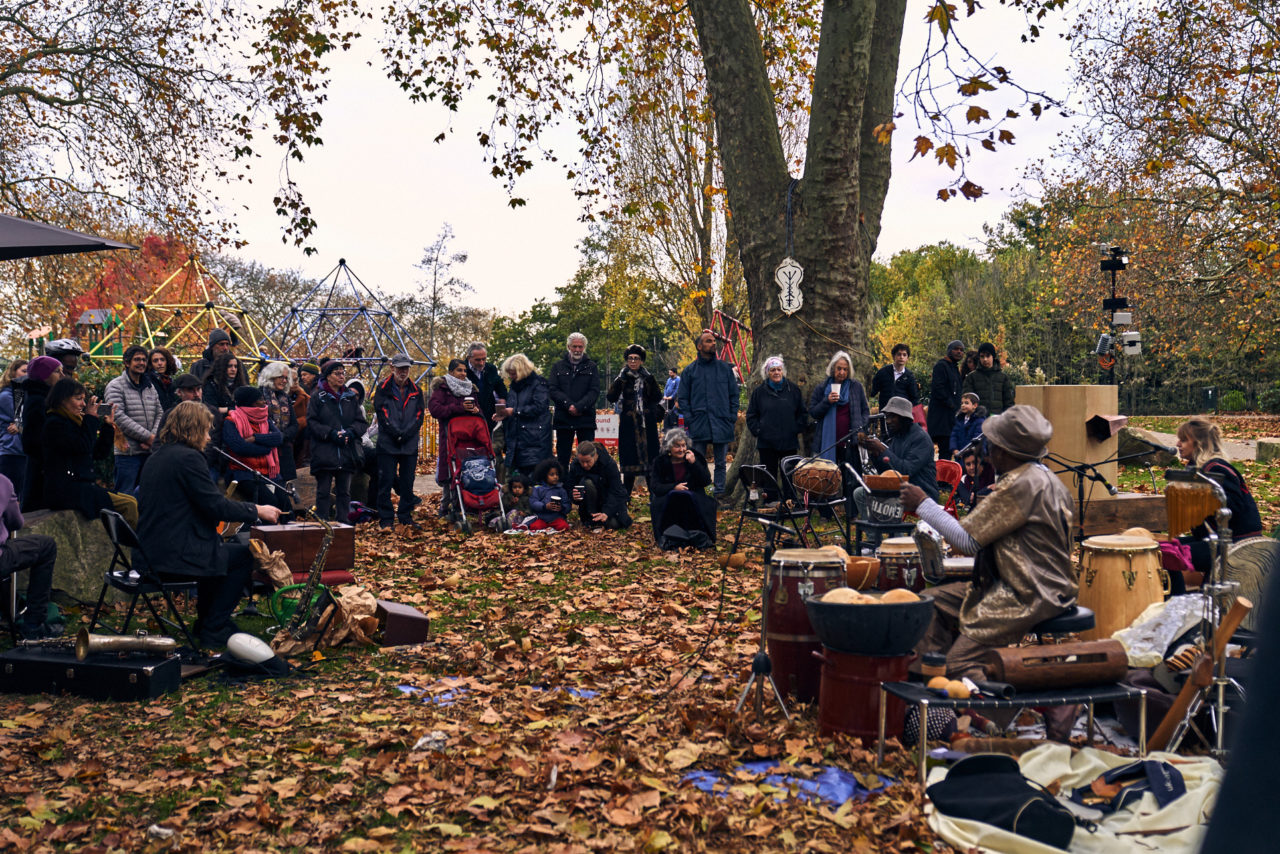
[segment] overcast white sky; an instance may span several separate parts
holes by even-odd
[[[341,256],[367,284],[397,293],[412,289],[420,274],[414,267],[445,221],[454,226],[456,250],[470,253],[461,275],[475,287],[474,304],[516,313],[572,277],[578,262],[577,242],[585,235],[578,204],[558,164],[540,163],[516,187],[527,206],[511,209],[502,184],[489,175],[474,133],[488,118],[482,98],[474,98],[475,113],[451,116],[438,105],[414,105],[381,71],[373,38],[365,38],[350,52],[335,58],[323,132],[324,146],[307,152],[307,162],[293,172],[320,226],[312,242],[320,252],[310,257],[280,241],[281,222],[272,205],[279,158],[267,155],[257,162],[255,182],[220,192],[240,221],[241,235],[250,242],[239,254],[273,267],[296,268],[317,279],[332,269]],[[947,173],[931,158],[908,163],[915,132],[910,114],[900,117],[893,144],[894,174],[885,210],[878,257],[885,260],[896,251],[944,240],[979,248],[984,223],[997,221],[1017,194],[1023,169],[1032,159],[1045,156],[1062,121],[1052,118],[1014,123],[1017,145],[979,156],[970,177],[989,193],[977,202],[935,199]],[[1016,43],[1021,19],[1003,6],[981,11],[982,28],[961,26],[961,36],[977,44],[1013,40],[984,50],[983,59],[995,59],[1020,77],[1061,92],[1067,76],[1067,50],[1061,40],[1049,34],[1031,47]],[[916,13],[923,3],[911,0],[902,64],[915,63],[924,29]],[[456,131],[439,144],[431,141],[451,120]]]

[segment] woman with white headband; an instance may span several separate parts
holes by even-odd
[[[779,464],[784,457],[795,454],[799,445],[797,435],[807,430],[809,421],[802,392],[795,383],[786,378],[785,363],[781,356],[775,355],[765,359],[761,373],[763,381],[752,393],[746,413],[746,426],[757,440],[757,447],[760,463],[766,467],[777,483],[783,483],[782,490],[789,492],[789,487],[780,476]],[[777,501],[780,497],[776,488],[768,486],[765,490],[765,502]]]

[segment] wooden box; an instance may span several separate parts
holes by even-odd
[[[324,531],[317,523],[295,523],[287,525],[259,525],[251,528],[251,538],[261,540],[270,551],[282,551],[286,562],[293,574],[306,576],[322,542]],[[354,529],[352,525],[333,523],[334,535],[323,566],[325,571],[349,571],[354,565]]]
[[[411,606],[387,600],[379,599],[377,603],[376,614],[382,634],[381,646],[393,646],[419,644],[427,640],[429,632],[429,620],[426,614]]]
[[[1068,460],[1097,464],[1099,472],[1113,485],[1117,483],[1117,462],[1101,463],[1115,457],[1119,441],[1114,434],[1101,441],[1089,434],[1085,424],[1095,416],[1115,416],[1118,409],[1118,388],[1112,385],[1023,385],[1016,388],[1016,403],[1035,406],[1053,425],[1053,435],[1047,446],[1050,452]],[[1085,481],[1086,501],[1104,503],[1113,498],[1101,484]],[[1077,495],[1073,474],[1069,471],[1057,474],[1075,501]],[[1050,470],[1056,471],[1060,466],[1047,461]]]

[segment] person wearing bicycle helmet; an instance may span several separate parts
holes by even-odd
[[[52,357],[62,363],[64,374],[69,377],[74,373],[84,352],[76,340],[68,338],[64,338],[46,342],[44,349],[45,355]]]

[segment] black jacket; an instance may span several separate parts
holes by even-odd
[[[879,395],[878,407],[882,410],[892,396],[898,396],[903,397],[910,401],[913,406],[919,403],[919,390],[917,381],[910,369],[906,369],[901,377],[895,381],[893,364],[889,364],[878,370],[874,376],[869,391],[869,396]]]
[[[15,385],[22,382],[25,390],[24,414],[22,435],[24,452],[28,458],[26,478],[26,496],[22,509],[27,512],[47,507],[44,496],[46,473],[45,454],[43,440],[43,428],[46,415],[46,403],[50,387],[42,381],[28,379],[23,381],[15,381]]]
[[[337,398],[322,386],[318,384],[309,402],[307,432],[311,439],[311,471],[341,471],[354,472],[362,468],[363,462],[361,440],[368,427],[367,418],[354,390],[348,387],[343,389]],[[345,436],[338,435],[343,431],[347,432]]]
[[[670,454],[660,451],[653,464],[648,484],[652,497],[664,497],[673,490],[677,484]],[[685,482],[691,491],[705,496],[705,489],[711,485],[711,476],[704,457],[694,449],[695,462],[687,465]]]
[[[506,463],[509,467],[529,473],[538,463],[552,455],[552,421],[546,380],[535,372],[524,378],[513,382],[507,397],[507,406],[515,411],[505,420],[503,429],[506,443]]]
[[[964,392],[971,392],[978,395],[980,404],[985,406],[990,416],[999,414],[1015,404],[1015,388],[1010,376],[994,365],[990,368],[978,367],[964,378],[962,386]]]
[[[781,451],[794,451],[799,447],[797,435],[808,429],[809,418],[801,389],[794,382],[784,378],[782,389],[776,391],[770,387],[767,381],[762,383],[752,392],[746,414],[746,427],[757,439],[757,448]]]
[[[403,387],[397,386],[393,376],[389,376],[379,384],[374,393],[373,404],[378,425],[377,448],[378,453],[396,455],[416,455],[418,451],[420,430],[424,420],[425,400],[420,388],[411,381],[407,381]]]
[[[506,400],[508,396],[508,389],[502,380],[496,367],[492,364],[487,363],[484,369],[480,374],[476,374],[468,361],[467,366],[467,376],[476,388],[476,403],[484,417],[487,425],[492,432],[493,426],[493,416],[495,409],[495,398]]]
[[[892,436],[887,444],[887,452],[882,455],[871,454],[871,461],[879,472],[892,469],[902,475],[906,475],[911,483],[919,487],[935,501],[939,500],[933,444],[918,424],[911,422],[906,433]]]
[[[596,414],[595,409],[601,386],[600,372],[596,362],[585,355],[576,366],[570,360],[567,353],[552,365],[548,378],[549,394],[554,406],[554,428],[594,428]],[[578,408],[578,415],[571,415],[568,408],[572,405]]]
[[[139,493],[139,538],[153,571],[192,576],[217,576],[226,574],[225,564],[219,560],[219,537],[217,526],[220,521],[254,522],[258,519],[255,504],[227,499],[210,478],[206,460],[201,453],[183,444],[168,443],[158,446],[143,468]]]
[[[582,467],[576,454],[572,457],[564,483],[572,494],[573,488],[589,480],[595,483],[597,494],[603,496],[601,512],[625,525],[630,525],[630,519],[627,509],[627,495],[618,466],[603,447],[598,446],[596,462],[589,471]]]
[[[954,425],[955,415],[959,410],[962,391],[962,381],[957,363],[945,357],[936,362],[932,374],[929,405],[927,414],[928,436],[933,437],[946,437],[948,441]]]
[[[79,426],[60,412],[46,415],[43,428],[43,437],[47,458],[45,473],[45,497],[47,506],[53,510],[74,509],[90,520],[96,520],[99,510],[113,507],[108,491],[96,483],[94,459],[112,456],[114,431],[112,426],[91,415],[85,414]]]

